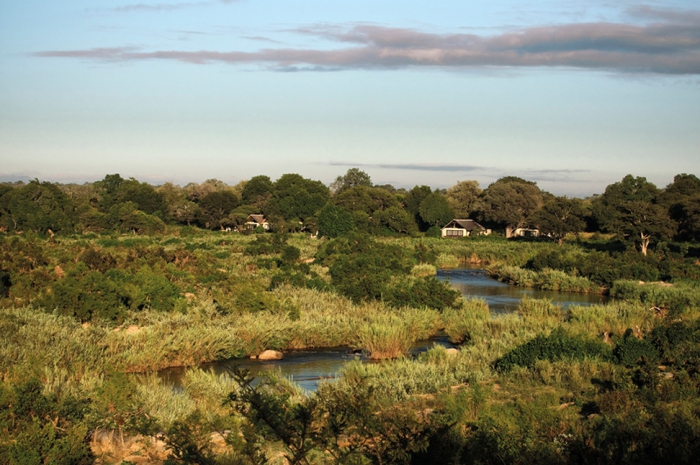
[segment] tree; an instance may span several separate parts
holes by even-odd
[[[332,238],[346,235],[348,233],[354,229],[354,221],[352,215],[342,207],[330,204],[328,204],[321,209],[318,215],[318,231],[320,236],[326,236]]]
[[[69,197],[54,184],[47,182],[41,182],[34,180],[23,186],[9,190],[0,199],[0,227],[12,231],[18,231],[29,230],[37,232],[46,232],[50,230],[54,232],[71,229],[74,225],[74,211],[73,204]]]
[[[350,168],[344,176],[338,176],[334,182],[330,186],[331,191],[336,195],[346,190],[357,186],[372,187],[371,177],[365,172],[357,168]]]
[[[483,193],[481,215],[484,221],[495,223],[504,226],[506,233],[506,237],[511,237],[516,229],[527,225],[530,216],[542,206],[542,195],[536,183],[519,178],[510,176],[502,178],[491,184]]]
[[[443,225],[445,224],[454,218],[454,212],[447,200],[443,195],[436,193],[431,193],[420,203],[419,212],[421,218],[425,223],[437,226]]]
[[[432,191],[430,187],[425,185],[419,186],[416,185],[405,195],[403,201],[405,209],[414,216],[414,218],[421,231],[427,230],[432,225],[428,223],[426,224],[422,219],[419,210],[421,204],[426,197],[431,194]]]
[[[298,222],[304,222],[314,216],[328,201],[330,197],[330,191],[323,183],[304,178],[298,174],[284,174],[275,182],[272,197],[265,207],[264,212],[269,219],[278,215],[291,224]]]
[[[409,233],[417,229],[414,219],[410,213],[405,210],[395,206],[382,211],[376,212],[376,216],[381,226],[383,226],[397,233]]]
[[[262,176],[255,176],[248,181],[243,188],[242,193],[242,203],[246,205],[255,205],[260,209],[272,194],[273,184],[268,176],[260,175]]]
[[[700,194],[691,197],[689,197],[678,204],[676,206],[672,212],[674,218],[678,223],[678,235],[681,240],[689,240],[700,241]]]
[[[333,198],[333,203],[346,209],[351,212],[361,211],[371,216],[380,211],[393,207],[398,207],[399,203],[395,196],[386,190],[380,188],[361,186],[356,186],[345,190]]]
[[[667,209],[671,218],[677,224],[677,237],[681,240],[700,240],[700,213],[698,213],[700,201],[700,180],[694,175],[690,174],[679,174],[674,177],[674,182],[668,185],[665,190],[660,193],[659,199],[659,203]]]
[[[457,218],[469,218],[473,213],[477,211],[482,191],[479,187],[478,181],[460,181],[448,189],[447,188],[446,197],[450,205],[453,209]]]
[[[583,219],[584,213],[582,203],[580,199],[570,199],[566,197],[552,196],[546,200],[542,208],[533,214],[532,220],[537,226],[543,234],[550,235],[557,240],[558,244],[561,246],[563,242],[563,238],[569,233],[581,231],[585,227],[585,223]]]
[[[222,221],[227,220],[230,212],[241,204],[238,198],[232,191],[215,191],[207,195],[201,199],[198,206],[201,210],[200,217],[201,222],[208,228],[214,228],[222,226]]]
[[[106,175],[104,179],[95,183],[100,195],[99,206],[100,210],[106,213],[115,205],[119,203],[132,202],[136,204],[138,209],[148,214],[161,213],[165,213],[167,207],[165,196],[150,185],[146,183],[142,183],[133,178],[125,180],[118,174]]]
[[[634,177],[628,174],[622,181],[608,186],[603,194],[594,201],[594,213],[598,222],[604,230],[633,241],[643,255],[647,254],[648,247],[652,239],[672,236],[673,230],[667,210],[657,203],[659,199],[659,191],[654,184],[650,183],[643,177]]]

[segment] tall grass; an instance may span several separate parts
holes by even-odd
[[[593,284],[588,278],[584,277],[571,276],[564,272],[559,270],[545,269],[539,272],[533,270],[529,270],[514,266],[500,265],[492,265],[487,268],[488,274],[500,281],[522,287],[527,287],[545,290],[582,293],[602,293],[603,289]]]
[[[483,341],[487,334],[487,323],[491,318],[488,306],[483,300],[474,299],[463,301],[462,306],[457,309],[447,309],[443,314],[443,318],[445,326],[445,331],[452,343],[461,344],[466,342]]]

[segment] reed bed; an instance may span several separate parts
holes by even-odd
[[[415,277],[426,277],[435,276],[437,273],[437,266],[428,264],[423,263],[415,265],[411,271],[411,275]]]
[[[367,383],[378,398],[391,402],[398,402],[417,395],[434,394],[464,384],[470,379],[475,379],[475,372],[471,370],[471,366],[459,355],[448,356],[443,347],[435,346],[416,360],[401,358],[390,362],[372,363],[363,363],[355,361],[347,363],[341,372],[342,376],[337,382],[324,383],[319,387],[320,391],[331,389],[344,389],[348,385],[352,385],[361,380]]]
[[[604,305],[580,306],[573,306],[568,309],[568,326],[575,332],[603,337],[605,334],[622,336],[627,328],[636,328],[645,333],[651,330],[658,321],[653,310],[640,302],[612,301]]]
[[[581,293],[602,293],[603,289],[593,284],[588,278],[573,276],[559,270],[545,269],[540,272],[521,268],[516,266],[511,266],[495,264],[488,267],[487,271],[490,276],[507,283],[522,287],[527,287],[545,290]]]
[[[443,314],[443,319],[445,327],[445,331],[452,343],[461,344],[468,342],[482,341],[487,337],[486,326],[491,317],[488,306],[483,300],[475,299],[473,300],[465,300],[459,309],[447,309]]]

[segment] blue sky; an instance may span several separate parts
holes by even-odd
[[[262,173],[274,179],[291,171],[328,183],[355,165],[370,174],[374,182],[410,188],[417,183],[446,188],[460,180],[477,179],[483,188],[504,175],[521,176],[554,193],[581,196],[598,193],[630,172],[665,187],[677,173],[700,173],[700,8],[695,1],[495,1],[487,2],[420,1],[139,0],[0,1],[0,180],[27,178],[66,182],[94,181],[111,172],[155,183],[170,181],[182,184],[216,178],[232,184]]]

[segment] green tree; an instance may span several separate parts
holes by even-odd
[[[11,231],[21,231],[28,230],[38,232],[46,232],[50,230],[54,232],[69,230],[74,226],[74,211],[73,204],[69,197],[54,184],[47,182],[41,182],[35,180],[23,186],[9,190],[0,198],[0,225],[5,229]]]
[[[506,232],[506,237],[511,237],[517,228],[528,225],[530,216],[541,207],[543,201],[541,192],[536,183],[516,177],[509,176],[500,179],[493,183],[483,192],[481,216],[483,220],[503,226]]]
[[[137,204],[138,209],[150,215],[158,213],[165,213],[167,207],[164,195],[156,191],[154,187],[146,183],[142,183],[132,178],[122,183],[118,190],[118,202],[133,202]]]
[[[104,179],[95,183],[100,197],[99,204],[100,211],[107,213],[115,205],[120,203],[131,202],[135,203],[138,209],[148,214],[161,213],[165,213],[167,206],[165,196],[147,183],[142,183],[133,178],[126,180],[122,178],[119,174],[106,175]]]
[[[376,212],[380,211],[393,207],[399,207],[398,201],[394,195],[383,189],[364,186],[356,186],[344,190],[333,198],[333,203],[351,212],[361,211],[371,216]]]
[[[240,205],[240,199],[232,192],[227,190],[225,191],[218,191],[212,192],[201,199],[198,205],[200,209],[199,221],[207,228],[212,229],[224,226],[228,219],[230,213]]]
[[[542,208],[533,214],[532,221],[540,230],[544,234],[555,238],[561,247],[564,237],[569,233],[579,232],[584,229],[585,223],[583,219],[584,213],[582,202],[580,199],[570,199],[566,197],[552,196],[545,201]]]
[[[314,216],[328,201],[330,197],[330,191],[323,183],[304,178],[298,174],[285,174],[274,183],[273,196],[267,204],[265,213],[271,221],[274,215],[278,215],[291,224],[295,222],[304,222]]]
[[[634,177],[628,174],[620,182],[609,185],[601,196],[597,198],[594,204],[594,214],[598,222],[605,231],[614,233],[635,243],[643,255],[647,254],[648,246],[652,240],[664,237],[670,237],[673,233],[673,228],[667,210],[657,203],[659,199],[659,191],[654,184],[650,183],[643,177]]]
[[[450,205],[453,209],[457,218],[467,219],[479,209],[480,196],[482,192],[477,181],[460,181],[448,189],[447,188],[446,197]]]
[[[700,240],[700,179],[694,175],[690,174],[679,174],[674,177],[674,182],[668,185],[665,190],[660,193],[659,198],[659,203],[668,209],[670,217],[677,224],[677,237],[681,240]]]
[[[318,222],[318,231],[320,236],[325,236],[333,238],[345,235],[354,229],[354,221],[352,215],[342,207],[330,204],[328,204],[320,210],[317,220]]]
[[[371,177],[365,172],[357,168],[351,168],[342,176],[338,176],[334,182],[329,187],[335,196],[346,190],[357,186],[372,187]]]
[[[246,205],[255,205],[260,209],[262,207],[272,194],[274,185],[268,176],[260,175],[252,178],[244,185],[242,192],[242,203]]]
[[[446,224],[454,218],[454,211],[447,200],[444,196],[435,192],[427,196],[421,203],[419,209],[419,213],[422,220],[426,223],[437,226]]]
[[[403,197],[403,203],[406,210],[413,215],[416,223],[421,231],[427,230],[432,225],[423,221],[419,212],[420,206],[423,201],[432,191],[430,187],[425,185],[419,186],[416,185]]]
[[[405,210],[397,206],[393,206],[383,211],[376,212],[375,215],[381,226],[385,227],[397,233],[409,233],[416,230],[417,226],[411,214]]]

